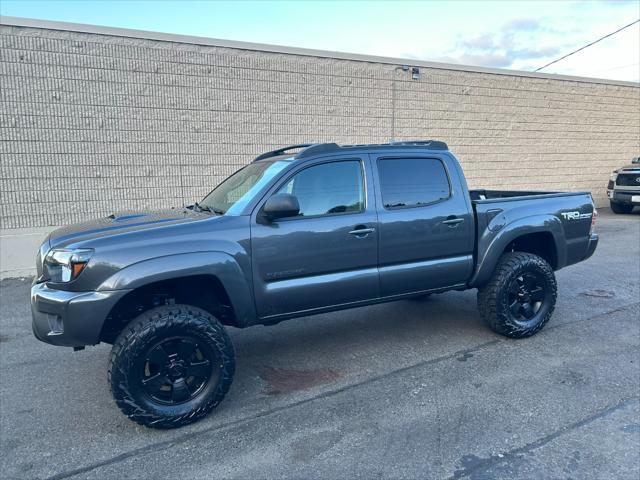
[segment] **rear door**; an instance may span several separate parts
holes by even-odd
[[[267,223],[260,221],[257,208],[252,217],[252,259],[256,308],[261,318],[314,310],[376,298],[379,294],[377,263],[378,244],[377,219],[373,189],[367,187],[371,174],[368,157],[364,155],[327,159],[301,165],[272,189],[262,203],[271,195],[284,192],[296,195],[300,205],[300,215]]]
[[[388,296],[452,286],[465,283],[470,277],[473,267],[474,226],[469,204],[465,198],[466,191],[458,173],[458,166],[447,156],[399,154],[395,155],[371,155],[377,186],[379,245],[379,270],[382,296]]]

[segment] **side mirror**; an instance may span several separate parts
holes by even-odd
[[[262,210],[264,216],[270,221],[280,218],[290,217],[298,215],[300,209],[298,199],[293,195],[286,193],[280,193],[275,195],[274,195],[267,200]]]

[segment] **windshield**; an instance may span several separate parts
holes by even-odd
[[[292,161],[287,159],[273,162],[261,161],[250,164],[232,175],[222,182],[199,203],[200,206],[215,212],[219,212],[223,214],[238,215],[253,197],[259,191],[277,174]]]

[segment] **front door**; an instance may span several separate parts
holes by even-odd
[[[296,196],[300,205],[300,215],[268,222],[260,219],[260,205],[252,215],[251,248],[256,307],[260,318],[266,318],[342,305],[375,298],[379,295],[379,283],[377,267],[378,237],[374,195],[366,180],[371,177],[368,159],[356,157],[324,160],[312,164],[302,165],[273,189],[268,196],[285,192]]]

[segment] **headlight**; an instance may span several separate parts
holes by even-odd
[[[51,249],[46,256],[44,262],[45,275],[50,282],[68,282],[77,278],[86,266],[93,253],[93,249]]]
[[[610,178],[611,181],[615,182],[617,178],[619,172],[615,171],[611,173]]]

